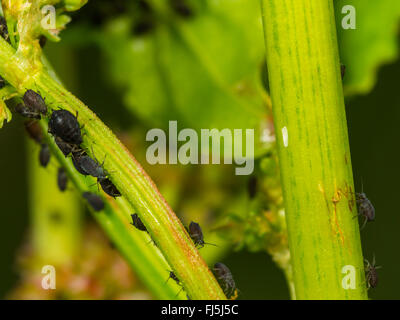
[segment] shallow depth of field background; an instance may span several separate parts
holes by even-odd
[[[363,181],[364,190],[376,208],[376,221],[367,225],[361,233],[364,254],[369,261],[375,253],[377,264],[384,266],[379,272],[379,284],[377,288],[369,291],[370,297],[376,299],[399,299],[400,274],[398,270],[400,263],[400,254],[397,248],[400,242],[400,219],[398,202],[400,187],[400,153],[399,149],[400,129],[400,90],[399,86],[400,60],[382,65],[377,75],[377,82],[372,91],[364,95],[355,95],[346,99],[346,107],[356,191],[361,191],[361,181]],[[145,135],[148,128],[134,115],[125,108],[122,97],[122,89],[111,84],[106,66],[106,61],[98,47],[74,40],[67,40],[74,37],[74,29],[80,26],[79,17],[84,17],[93,8],[89,5],[80,12],[72,16],[76,20],[61,36],[67,38],[58,44],[48,43],[45,50],[51,62],[68,88],[91,108],[113,130],[118,133],[123,133],[129,128],[136,127],[135,137],[142,140],[140,148],[131,150],[134,155],[142,159],[145,152]],[[27,151],[24,131],[21,118],[15,115],[12,122],[0,130],[0,163],[1,173],[0,196],[0,212],[1,216],[0,231],[0,297],[3,298],[15,286],[18,276],[15,268],[16,252],[26,239],[29,225],[29,209],[27,199],[27,152],[38,152],[38,149]],[[232,251],[221,260],[230,267],[244,299],[288,299],[289,295],[283,274],[265,252],[250,252],[245,249]],[[170,169],[168,165],[156,168],[143,164],[150,175],[156,182],[160,170],[166,172]],[[347,69],[351,70],[352,65],[346,65]],[[194,77],[188,81],[197,81]],[[197,171],[199,166],[192,168]]]

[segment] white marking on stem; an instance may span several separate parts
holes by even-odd
[[[288,147],[288,131],[286,126],[282,128],[282,133],[284,146],[287,147]]]

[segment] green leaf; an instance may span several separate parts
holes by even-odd
[[[373,1],[355,0],[338,0],[335,2],[336,10],[336,22],[339,39],[340,48],[341,62],[346,65],[346,74],[344,79],[345,89],[345,93],[350,94],[360,93],[365,94],[371,90],[377,81],[377,72],[380,66],[395,60],[398,55],[398,37],[400,13],[400,1],[386,0]],[[341,13],[342,9],[346,5],[351,5],[355,7],[356,11],[356,30],[342,28],[342,19],[347,15]]]
[[[105,36],[100,39],[109,59],[109,69],[113,79],[117,85],[124,88],[124,99],[130,110],[148,125],[166,128],[169,120],[178,120],[178,130],[188,127],[197,130],[211,128],[223,129],[227,128],[236,129],[255,128],[256,154],[263,148],[258,138],[267,118],[268,112],[261,83],[261,67],[264,55],[262,27],[258,0],[222,1],[208,1],[204,2],[203,6],[196,11],[196,15],[190,19],[180,19],[162,12],[157,12],[159,17],[154,19],[157,23],[150,33],[140,36],[133,36],[131,31],[135,22],[128,18],[117,19],[109,25]]]

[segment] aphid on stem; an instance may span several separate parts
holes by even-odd
[[[50,160],[51,155],[49,147],[47,144],[42,144],[41,147],[41,149],[39,153],[39,161],[41,166],[45,168],[46,168]]]
[[[36,121],[25,121],[24,123],[25,129],[30,138],[34,140],[37,143],[41,144],[41,143],[43,139],[43,132],[38,122]]]
[[[237,290],[236,285],[231,272],[227,266],[225,264],[221,263],[216,263],[214,266],[214,273],[216,278],[228,299],[229,299],[237,295]]]
[[[375,261],[375,256],[373,256],[372,265],[368,260],[364,259],[365,265],[366,276],[367,288],[374,288],[377,286],[378,282],[378,277],[377,272],[376,270],[381,268],[381,266],[376,266]]]
[[[77,115],[75,116],[67,110],[61,110],[56,110],[52,112],[49,122],[48,132],[52,134],[53,136],[61,138],[64,142],[71,143],[78,146],[83,142],[81,133],[81,129],[78,121],[77,120]]]
[[[147,228],[146,227],[143,223],[139,217],[136,213],[132,214],[131,213],[132,222],[131,224],[138,229],[138,230],[147,232]]]
[[[187,229],[188,232],[190,237],[194,243],[196,247],[200,248],[199,249],[204,247],[205,244],[216,246],[215,244],[205,242],[204,240],[204,236],[201,228],[199,224],[195,222],[192,221]]]
[[[66,190],[68,181],[68,177],[66,173],[66,172],[63,167],[61,167],[58,169],[57,178],[57,183],[59,188],[61,192],[64,192]]]
[[[121,194],[117,188],[113,183],[112,181],[107,178],[98,178],[98,182],[101,186],[104,192],[110,196],[114,198],[122,196],[121,195]]]
[[[371,202],[363,191],[363,185],[362,188],[362,192],[360,193],[356,193],[356,202],[358,205],[358,215],[355,217],[359,216],[363,216],[365,219],[361,228],[362,229],[364,228],[367,222],[370,222],[375,220],[375,209]]]
[[[47,115],[47,107],[44,100],[40,94],[30,89],[28,89],[25,93],[23,97],[23,99],[25,106],[32,110],[33,110],[43,115]]]
[[[82,195],[88,202],[93,209],[93,210],[97,212],[103,210],[105,206],[103,199],[99,196],[95,194],[88,192],[84,192]]]

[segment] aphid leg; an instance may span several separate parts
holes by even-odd
[[[366,224],[368,221],[368,217],[366,217],[362,226],[360,229],[361,230],[363,230],[366,225]]]
[[[183,289],[183,287],[181,287],[181,288],[178,292],[175,297],[177,297]]]

